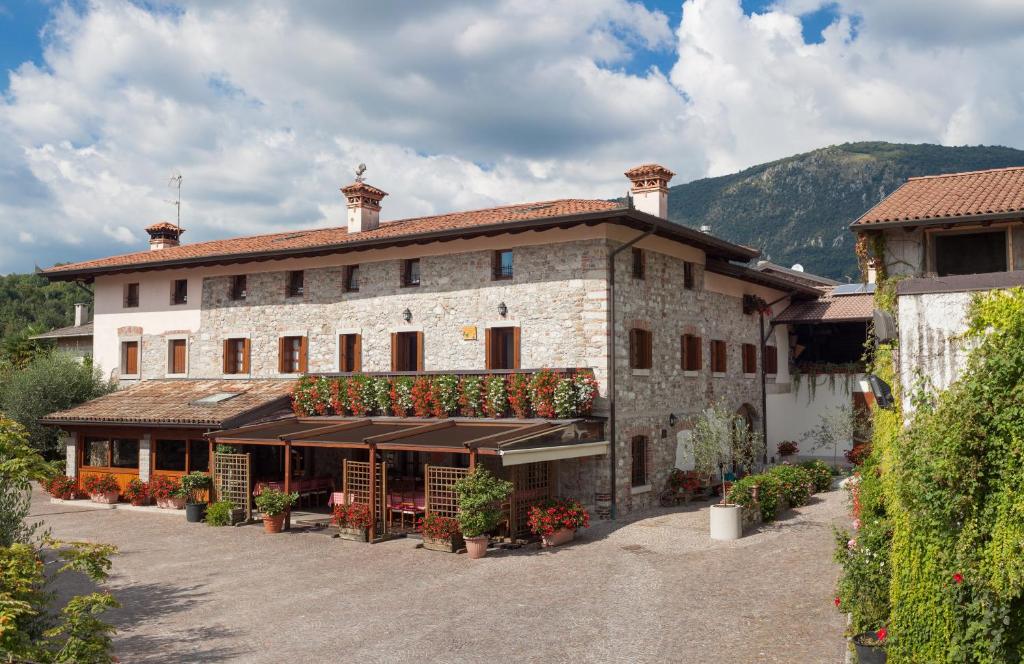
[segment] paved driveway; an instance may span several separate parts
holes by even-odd
[[[33,508],[58,537],[108,542],[120,546],[110,585],[124,607],[115,614],[117,652],[125,663],[272,662],[779,662],[839,664],[844,659],[843,619],[831,606],[837,568],[831,563],[831,525],[843,519],[844,493],[836,491],[816,496],[812,505],[786,513],[783,520],[735,543],[712,543],[707,536],[707,506],[652,511],[628,522],[597,524],[570,546],[547,551],[531,548],[489,555],[481,561],[415,548],[416,540],[397,540],[373,546],[342,541],[315,532],[265,535],[261,526],[216,528],[186,523],[183,517],[53,505],[40,493]]]

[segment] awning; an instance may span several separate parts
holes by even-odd
[[[593,420],[494,419],[477,418],[319,417],[291,417],[260,424],[208,433],[208,437],[221,444],[248,445],[290,445],[305,447],[368,449],[371,445],[380,450],[398,450],[468,454],[472,452],[501,456],[504,465],[605,454],[609,445],[603,439],[603,424]]]

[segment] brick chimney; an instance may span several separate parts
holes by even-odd
[[[76,303],[74,306],[74,324],[77,328],[88,322],[89,318],[89,311],[88,304],[82,303]]]
[[[152,251],[161,250],[166,248],[175,247],[180,245],[180,235],[186,231],[166,221],[162,221],[151,225],[145,229],[150,236],[150,248]]]
[[[665,219],[668,217],[668,183],[675,174],[663,166],[656,164],[645,164],[633,168],[625,172],[626,177],[632,182],[631,191],[634,209]]]
[[[373,230],[379,227],[380,205],[382,199],[387,193],[362,181],[358,181],[341,189],[347,200],[347,228],[349,233],[356,233]]]

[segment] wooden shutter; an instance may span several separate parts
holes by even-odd
[[[726,343],[723,341],[718,341],[716,350],[717,362],[718,367],[717,372],[727,372],[727,352]]]
[[[485,368],[488,370],[494,369],[494,364],[493,332],[492,328],[485,328]]]
[[[521,338],[521,328],[517,326],[512,328],[513,340],[513,346],[512,369],[521,369],[521,354],[520,350]]]
[[[697,336],[690,337],[695,348],[694,353],[695,362],[694,365],[694,370],[700,370],[702,367],[702,338]]]
[[[639,367],[639,355],[638,348],[639,344],[638,339],[638,330],[634,328],[629,330],[629,364],[631,369]]]
[[[361,362],[361,334],[354,334],[353,355],[353,370],[357,372],[362,371]]]
[[[280,337],[278,346],[279,356],[278,369],[279,373],[287,373],[286,368],[286,337]]]
[[[766,345],[763,360],[765,374],[776,374],[778,366],[778,352],[776,346],[767,346]]]
[[[246,374],[250,373],[250,339],[246,338],[242,340],[242,367],[241,369],[242,373]]]
[[[338,336],[338,347],[339,351],[338,360],[338,369],[341,373],[347,371],[348,361],[348,335],[343,334]]]
[[[128,342],[125,346],[125,374],[135,374],[139,373],[138,368],[138,342]]]
[[[231,369],[232,369],[230,357],[232,346],[232,340],[228,339],[225,339],[222,344],[222,373],[227,374],[231,373]]]
[[[391,371],[398,371],[398,333],[391,333]]]
[[[416,371],[424,371],[424,332],[416,332],[417,351],[416,364]]]
[[[186,356],[187,344],[185,340],[172,340],[171,344],[172,348],[172,373],[178,374],[182,374],[186,372]]]
[[[298,369],[299,373],[306,373],[308,369],[308,337],[304,336],[300,337],[299,360],[299,365]]]

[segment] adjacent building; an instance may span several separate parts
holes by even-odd
[[[50,344],[57,350],[68,354],[81,360],[92,356],[93,348],[93,324],[90,317],[89,306],[84,303],[75,304],[74,321],[73,325],[55,329],[29,338]]]

